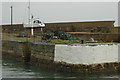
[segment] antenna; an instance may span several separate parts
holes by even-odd
[[[28,22],[30,25],[30,0],[29,0],[28,11]]]

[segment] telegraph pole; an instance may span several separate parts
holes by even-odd
[[[13,25],[13,7],[11,5],[11,25]]]

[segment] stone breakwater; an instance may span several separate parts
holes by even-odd
[[[116,71],[120,69],[120,59],[119,61],[120,54],[119,50],[120,46],[120,44],[116,43],[92,44],[85,44],[67,45],[62,45],[54,44],[56,45],[50,44],[46,44],[29,42],[11,41],[7,40],[3,40],[2,43],[2,53],[3,58],[6,57],[17,60],[26,62],[30,62],[32,64],[30,65],[35,65],[48,67],[58,71],[73,72],[95,72],[112,71]]]

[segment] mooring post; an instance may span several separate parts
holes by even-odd
[[[84,40],[81,40],[81,44],[84,44]]]

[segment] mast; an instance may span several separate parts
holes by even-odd
[[[30,10],[31,6],[30,8],[31,4],[30,6],[30,0],[29,0],[29,4],[28,9],[29,10],[28,13],[28,17],[29,21],[28,19],[30,25],[31,24],[32,24],[31,29],[31,35],[33,36],[34,35],[34,31],[33,22],[33,18],[31,18]]]
[[[28,11],[28,22],[30,25],[30,0],[29,0]]]

